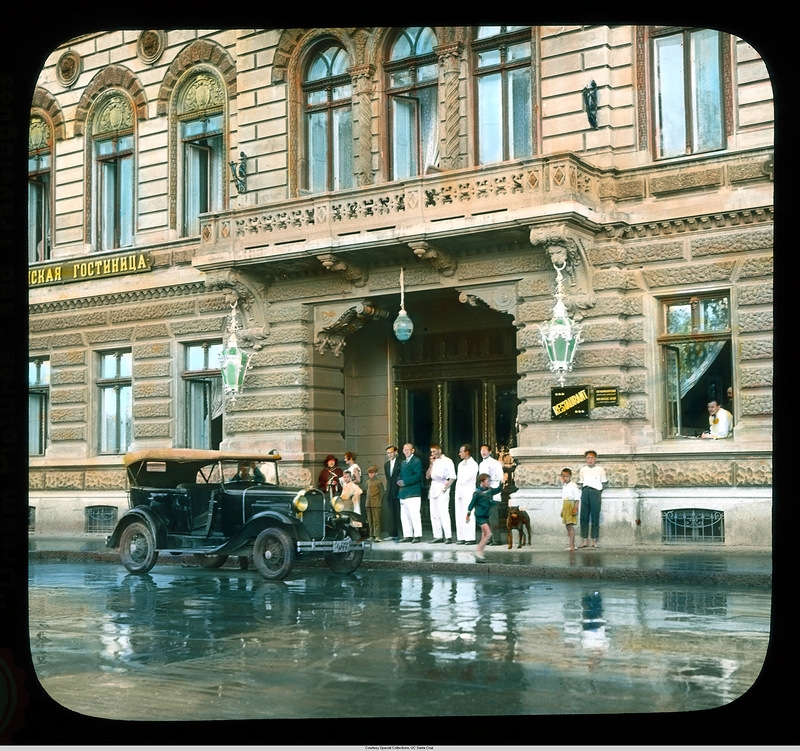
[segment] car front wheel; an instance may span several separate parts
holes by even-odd
[[[351,547],[349,551],[345,552],[333,552],[325,554],[325,560],[330,569],[335,572],[341,574],[350,574],[357,570],[361,564],[364,556],[364,552],[363,548],[355,549]],[[355,529],[344,529],[340,528],[335,534],[334,539],[339,540],[345,539],[349,536],[351,545],[360,541],[360,535]]]
[[[153,534],[149,527],[145,523],[135,522],[127,526],[121,534],[119,552],[121,561],[128,571],[135,573],[146,573],[151,570],[157,561],[158,555]]]
[[[257,571],[267,580],[280,580],[288,576],[293,566],[295,558],[295,549],[293,541],[287,533],[277,528],[269,528],[262,531],[256,538],[253,549],[253,561]]]

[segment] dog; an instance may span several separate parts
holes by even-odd
[[[517,529],[519,537],[519,543],[518,548],[524,547],[525,543],[526,531],[528,545],[532,544],[530,521],[529,515],[526,510],[515,507],[509,507],[507,521],[507,535],[508,549],[512,549],[513,545],[513,530]]]

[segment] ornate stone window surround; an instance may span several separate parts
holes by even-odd
[[[186,142],[192,139],[182,137],[182,129],[189,123],[206,118],[221,118],[222,124],[221,132],[215,129],[213,135],[221,139],[220,152],[209,157],[216,161],[213,178],[218,183],[213,189],[214,194],[213,203],[209,210],[223,210],[228,205],[229,191],[228,171],[226,156],[229,152],[229,130],[227,126],[229,114],[229,104],[224,84],[218,71],[211,66],[197,65],[185,74],[175,87],[171,105],[169,162],[170,166],[169,221],[171,227],[178,228],[182,236],[186,234],[187,212],[187,167],[185,155]]]

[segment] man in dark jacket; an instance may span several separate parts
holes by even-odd
[[[417,543],[421,541],[422,530],[421,517],[421,504],[422,484],[424,472],[421,460],[415,455],[413,445],[407,442],[403,447],[404,460],[401,465],[399,478],[397,482],[399,489],[399,497],[401,513],[401,522],[404,538],[400,541]]]
[[[383,509],[383,516],[384,536],[397,540],[400,536],[400,514],[399,487],[397,483],[400,473],[401,460],[396,445],[389,445],[386,449],[387,460],[384,464],[384,474],[386,478],[386,488]]]

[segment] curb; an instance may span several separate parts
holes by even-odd
[[[720,584],[761,587],[772,587],[772,574],[758,571],[725,571],[708,568],[688,569],[677,565],[673,568],[668,565],[653,568],[624,566],[574,566],[492,562],[480,563],[473,561],[412,560],[379,557],[365,559],[358,571],[398,570],[405,572],[497,576],[538,579],[566,580],[570,579],[641,582],[665,582],[685,584]],[[118,555],[115,551],[95,551],[33,550],[28,555],[30,561],[63,562],[94,561],[121,565]],[[184,561],[184,556],[161,553],[157,565],[178,565],[188,568],[200,567]],[[323,558],[311,558],[296,562],[295,569],[327,568]],[[236,561],[237,557],[232,556],[233,563],[226,563],[220,570],[240,570]]]

